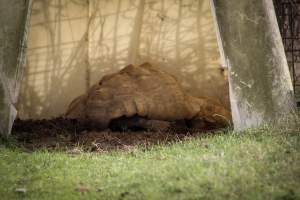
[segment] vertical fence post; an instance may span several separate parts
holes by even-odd
[[[220,35],[226,58],[226,62],[229,69],[229,78],[231,107],[234,126],[235,130],[240,130],[265,124],[270,124],[275,125],[284,120],[293,118],[295,114],[296,110],[293,93],[293,89],[283,45],[278,26],[272,0],[256,0],[248,1],[226,0],[213,0],[217,23],[219,28]]]
[[[0,70],[0,135],[9,135],[17,113],[15,106],[18,96],[25,60],[25,54],[27,38],[27,29],[28,29],[32,0],[1,0],[0,3]]]

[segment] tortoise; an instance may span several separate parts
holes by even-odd
[[[185,92],[176,78],[170,74],[160,69],[153,67],[150,63],[145,63],[139,66],[129,65],[116,73],[104,76],[100,81],[89,89],[87,93],[76,98],[71,102],[64,117],[96,124],[98,128],[105,129],[109,127],[120,127],[124,128],[137,127],[148,129],[165,129],[175,122],[184,121],[186,125],[192,128],[203,128],[208,126],[218,128],[228,126],[231,122],[231,115],[229,111],[220,104],[206,98],[200,98],[192,96]]]

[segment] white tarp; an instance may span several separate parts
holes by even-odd
[[[139,64],[147,62],[175,76],[187,92],[198,97],[208,97],[220,102],[225,106],[229,107],[227,74],[222,72],[216,34],[215,34],[213,17],[208,0],[114,0],[94,0],[84,1],[62,0],[35,0],[33,4],[30,28],[30,34],[28,39],[27,62],[17,107],[19,119],[49,119],[63,115],[71,101],[76,97],[86,92],[90,86],[96,83],[104,76],[118,71],[129,64]]]

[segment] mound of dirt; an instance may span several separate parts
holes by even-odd
[[[200,129],[208,126],[214,128],[221,128],[229,125],[231,121],[231,113],[221,105],[205,98],[197,98],[190,95],[184,91],[175,77],[146,63],[139,66],[129,65],[117,73],[105,76],[85,94],[74,99],[69,106],[65,116],[69,119],[75,119],[96,124],[99,128],[104,129],[111,127],[123,127],[127,128],[134,127],[141,127],[147,129],[155,128],[162,129],[169,128],[172,124],[168,122],[175,122],[184,120],[184,125],[192,128],[196,128]]]

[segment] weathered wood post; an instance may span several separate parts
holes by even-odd
[[[0,135],[9,135],[11,131],[12,125],[17,113],[14,105],[16,104],[25,60],[26,30],[29,20],[31,6],[32,0],[1,0],[0,3]]]
[[[252,127],[256,127],[262,124],[276,124],[288,118],[293,117],[296,108],[294,101],[292,84],[289,72],[284,50],[277,22],[274,8],[272,0],[254,0],[250,1],[238,0],[211,0],[215,14],[225,54],[227,65],[229,69],[229,78],[231,105],[234,128],[240,130]]]

